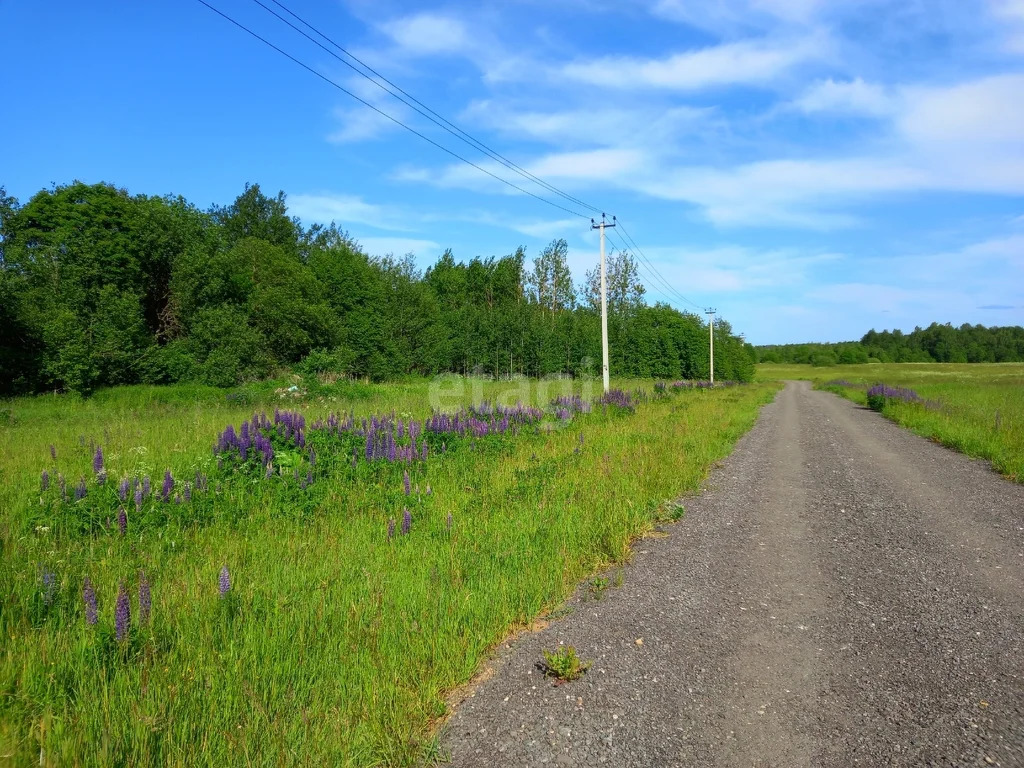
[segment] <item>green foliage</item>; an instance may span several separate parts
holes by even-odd
[[[809,364],[820,367],[839,364],[856,365],[873,362],[940,362],[945,363],[1024,362],[1024,328],[1019,326],[1003,327],[988,327],[965,324],[956,329],[949,324],[932,323],[926,330],[919,327],[907,335],[899,330],[877,332],[871,329],[859,342],[841,342],[833,344],[814,343],[761,346],[757,348],[758,362],[782,364]]]
[[[560,682],[571,682],[582,676],[592,665],[591,661],[583,662],[578,656],[574,646],[562,646],[554,652],[543,651],[544,661],[542,667],[546,676],[553,677]]]
[[[601,355],[596,268],[578,289],[571,283],[565,240],[554,240],[527,267],[524,248],[504,256],[457,262],[450,250],[421,275],[411,255],[370,257],[343,230],[316,225],[306,229],[288,214],[284,193],[268,198],[257,185],[248,185],[233,203],[203,212],[179,198],[133,196],[111,185],[76,183],[39,192],[23,207],[0,191],[0,395],[53,389],[90,393],[101,387],[132,383],[202,382],[229,387],[299,363],[318,351],[301,369],[380,381],[447,372],[506,378],[520,376],[579,375],[597,372]],[[613,375],[702,379],[708,375],[707,336],[701,318],[663,305],[647,306],[634,258],[627,252],[613,252],[608,259],[609,332]],[[754,375],[751,355],[725,322],[716,327],[715,376],[747,382]]]

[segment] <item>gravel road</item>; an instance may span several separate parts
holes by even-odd
[[[685,519],[664,529],[669,536],[640,540],[620,588],[609,587],[599,601],[580,588],[568,616],[501,649],[487,679],[455,710],[441,741],[456,766],[610,765],[625,766],[1024,766],[1024,487],[1005,481],[987,467],[906,432],[872,412],[801,382],[790,382],[720,468],[713,471],[703,495],[687,500]],[[582,680],[556,687],[534,667],[543,651],[565,643],[594,664]]]

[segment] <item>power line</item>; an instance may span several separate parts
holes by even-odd
[[[660,287],[647,266],[641,261],[637,261],[636,265],[643,273],[644,281],[649,289],[667,299],[670,304],[674,302],[678,304],[678,299],[672,296]],[[628,252],[632,250],[621,235],[619,235],[617,245],[619,250],[623,252]]]
[[[622,226],[620,220],[619,227],[621,233],[632,245],[631,250],[635,251],[665,287],[680,300],[698,309],[702,309],[699,305],[689,299],[671,285],[667,279],[659,272],[652,262],[641,249],[626,229]]]
[[[568,208],[523,188],[516,184],[488,170],[437,142],[359,96],[315,69],[298,59],[228,15],[203,0],[196,1],[301,67],[392,122],[398,125],[449,155],[487,175],[520,192],[572,215],[586,219],[590,216]]]
[[[693,302],[672,286],[666,278],[661,274],[624,227],[620,227],[622,235],[632,244],[633,248],[640,257],[644,260],[666,288],[681,300],[700,310],[701,306]]]
[[[451,122],[380,73],[301,17],[278,0],[270,0],[277,6],[374,76],[370,76],[307,34],[259,0],[253,2],[359,75],[412,109],[436,125],[470,146],[480,151],[524,178],[569,201],[597,213],[602,210],[567,193],[535,175],[499,153]]]

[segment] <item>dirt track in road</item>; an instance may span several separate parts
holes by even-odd
[[[596,601],[581,589],[568,616],[502,650],[493,663],[494,674],[458,707],[441,742],[457,766],[794,766],[1024,766],[1024,487],[1005,481],[986,467],[911,434],[867,410],[798,382],[789,383],[709,481],[704,495],[687,501],[685,519],[666,528],[668,537],[639,540],[622,586]],[[594,665],[581,680],[555,688],[535,667],[542,651],[571,644]]]

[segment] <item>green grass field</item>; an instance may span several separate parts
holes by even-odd
[[[905,363],[899,364],[846,365],[830,367],[814,367],[803,365],[758,365],[758,379],[764,381],[787,379],[806,379],[814,381],[816,386],[827,389],[862,404],[866,404],[866,388],[878,383],[911,388],[934,407],[888,400],[883,411],[884,415],[919,434],[970,456],[990,460],[997,471],[1016,482],[1024,482],[1024,364],[1014,363],[990,364],[941,364]],[[826,382],[844,381],[854,386],[826,386]]]
[[[778,388],[775,382],[649,397],[632,412],[611,407],[563,421],[551,413],[518,433],[447,439],[442,453],[433,437],[426,462],[349,461],[359,440],[309,432],[317,461],[279,441],[270,480],[259,465],[228,461],[219,470],[212,448],[223,428],[278,406],[300,410],[309,424],[334,412],[422,419],[430,414],[432,388],[424,381],[388,385],[296,383],[301,397],[283,391],[288,381],[234,390],[132,387],[99,392],[89,400],[44,395],[0,404],[0,765],[410,765],[434,753],[437,725],[447,712],[446,695],[470,679],[495,643],[561,603],[588,573],[628,558],[630,542],[677,508],[665,503],[695,489],[715,462],[728,454]],[[443,391],[447,407],[487,398],[545,406],[569,384],[452,383]],[[183,479],[206,475],[209,489],[180,504],[147,495],[137,511],[129,494],[124,535],[118,526],[118,482],[150,475],[156,494],[168,468],[182,493]],[[123,639],[116,638],[115,602],[123,583],[131,616]],[[86,623],[82,586],[88,577],[98,597],[98,623]],[[405,507],[412,513],[409,533],[388,539],[388,519],[402,520]],[[86,497],[65,500],[56,485],[64,474],[68,489],[85,477]],[[152,615],[141,620],[139,589],[143,572],[151,589]],[[106,482],[100,485],[92,469],[96,446],[103,447]],[[292,481],[292,466],[316,475],[312,485]],[[615,386],[652,392],[651,382],[619,381]],[[232,584],[222,596],[218,577],[226,565]],[[51,485],[40,489],[44,469]]]

